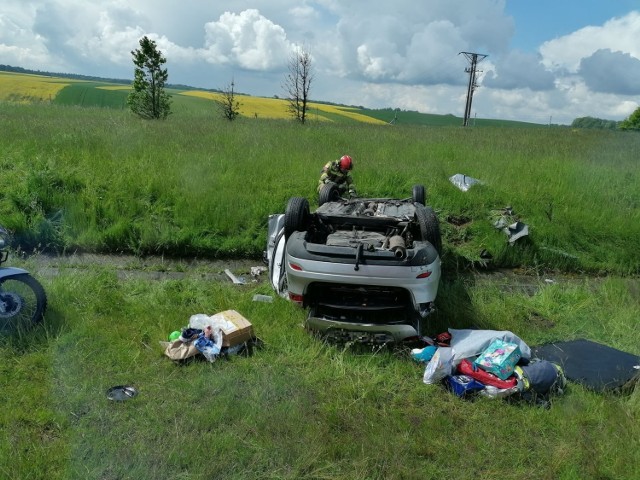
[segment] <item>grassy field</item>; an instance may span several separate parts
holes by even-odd
[[[264,283],[231,286],[202,279],[208,270],[183,264],[184,279],[153,281],[134,275],[142,262],[117,269],[112,266],[75,268],[59,263],[59,275],[47,276],[34,257],[22,265],[41,277],[52,305],[43,325],[24,335],[3,339],[0,345],[0,387],[4,395],[0,418],[0,476],[9,479],[37,478],[60,479],[170,478],[191,479],[420,479],[424,478],[635,479],[640,465],[640,391],[625,395],[596,393],[574,384],[547,409],[495,400],[462,401],[437,385],[422,384],[423,368],[402,352],[344,349],[320,342],[303,329],[304,311],[279,298],[272,304],[251,302],[254,293],[273,294]],[[498,282],[461,275],[443,281],[432,329],[437,334],[443,327],[511,329],[530,345],[566,338],[589,338],[640,355],[637,313],[640,303],[638,283],[629,279],[571,280],[557,278],[553,285],[531,276],[534,292],[505,287]],[[197,313],[215,313],[232,307],[251,320],[264,345],[250,357],[234,357],[211,364],[199,361],[180,366],[163,356],[159,342]],[[105,399],[108,387],[125,384],[137,387],[139,396],[120,404]],[[167,267],[145,265],[149,272]],[[249,278],[247,270],[234,272]]]
[[[354,175],[359,195],[408,197],[414,184],[425,184],[429,201],[441,218],[445,246],[444,263],[451,268],[483,264],[482,251],[491,253],[493,266],[570,270],[576,272],[636,274],[640,271],[640,174],[636,157],[640,147],[640,137],[632,133],[574,130],[559,128],[478,128],[371,125],[362,123],[315,122],[303,128],[289,120],[244,118],[232,123],[220,119],[210,105],[203,107],[200,99],[182,96],[167,122],[144,122],[125,110],[34,105],[0,104],[1,191],[0,216],[24,250],[41,249],[200,256],[210,258],[236,256],[259,258],[263,249],[268,214],[283,212],[290,196],[306,196],[315,205],[315,189],[322,164],[347,152],[355,159]],[[504,234],[493,227],[492,213],[509,205],[530,228],[530,236],[510,247]],[[459,191],[448,179],[459,172],[483,181],[467,192]]]
[[[639,136],[632,133],[543,128],[393,126],[319,121],[303,127],[287,120],[246,117],[232,123],[219,120],[207,101],[182,95],[168,121],[140,121],[125,110],[43,104],[0,103],[0,220],[15,232],[18,247],[11,264],[32,270],[45,286],[51,304],[43,324],[31,331],[0,339],[0,387],[4,400],[0,421],[0,478],[98,479],[135,478],[399,479],[430,478],[635,479],[640,468],[640,391],[622,395],[596,393],[575,384],[547,410],[493,400],[462,401],[438,386],[422,384],[423,369],[403,352],[344,349],[323,343],[301,328],[306,313],[278,297],[272,304],[251,302],[254,293],[273,294],[263,282],[238,286],[207,280],[207,271],[190,266],[190,259],[243,257],[258,263],[266,241],[266,216],[283,211],[289,197],[303,195],[315,202],[315,187],[322,164],[347,152],[355,158],[355,183],[361,195],[408,197],[414,184],[423,183],[440,218],[444,237],[444,275],[428,334],[464,327],[512,330],[531,346],[553,340],[587,338],[640,355],[637,316],[640,306]],[[215,313],[232,307],[251,320],[264,344],[252,357],[177,365],[163,356],[159,341],[186,324],[193,313]],[[119,269],[111,265],[77,268],[60,261],[55,275],[40,267],[39,256],[17,255],[45,250],[138,253],[138,263]],[[482,267],[481,251],[492,253],[491,267],[516,267],[528,274],[533,291],[467,274],[471,266]],[[511,247],[492,223],[492,212],[508,205],[530,226],[530,236]],[[153,281],[136,275],[135,269],[166,271],[164,262],[146,266],[144,253],[180,257],[183,279]],[[133,383],[141,394],[129,402],[114,405],[105,398],[107,387]],[[448,179],[459,172],[483,181],[467,192],[459,191]]]

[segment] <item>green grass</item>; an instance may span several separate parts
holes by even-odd
[[[0,338],[0,389],[4,399],[0,422],[0,478],[157,478],[388,479],[431,478],[634,479],[640,466],[640,392],[618,395],[592,392],[575,384],[547,410],[493,400],[462,401],[439,387],[422,384],[423,367],[411,361],[405,352],[346,350],[320,342],[302,328],[305,312],[278,297],[273,304],[251,302],[254,293],[273,294],[265,283],[236,286],[204,279],[205,270],[182,267],[184,280],[149,281],[110,266],[72,269],[61,262],[58,276],[48,276],[35,257],[21,260],[15,255],[12,264],[32,270],[45,286],[50,304],[44,323],[28,333]],[[444,238],[444,272],[429,335],[453,328],[509,329],[531,346],[553,340],[588,338],[638,355],[639,266],[639,135],[616,132],[493,127],[473,128],[311,123],[303,127],[292,122],[246,119],[231,123],[218,119],[206,101],[176,97],[172,116],[161,122],[140,121],[125,110],[0,104],[0,219],[15,232],[22,251],[49,249],[164,254],[190,258],[243,256],[257,261],[265,245],[267,215],[283,211],[290,196],[314,197],[319,170],[326,161],[347,152],[355,158],[355,183],[362,195],[408,197],[414,184],[424,184],[441,221]],[[158,342],[187,323],[193,313],[216,313],[232,307],[250,320],[266,346],[248,358],[177,365],[164,356]],[[542,273],[557,280],[552,285],[531,274],[526,290],[487,277],[467,275],[464,270],[479,263],[482,248],[493,253],[493,266],[518,266],[524,273]],[[531,226],[531,236],[511,247],[491,223],[491,211],[509,205]],[[118,384],[133,384],[141,393],[132,401],[114,405],[105,398],[105,390]],[[456,189],[447,178],[460,172],[484,181],[465,193]],[[562,272],[587,272],[579,276],[560,276]]]
[[[429,202],[440,215],[444,235],[445,265],[457,268],[480,264],[483,249],[493,254],[493,265],[637,275],[640,270],[640,180],[636,154],[640,149],[640,136],[633,133],[541,128],[374,126],[355,123],[314,123],[303,127],[287,120],[242,119],[232,123],[219,119],[210,104],[177,95],[173,114],[164,122],[141,121],[125,110],[51,106],[0,105],[0,171],[0,217],[16,233],[22,249],[52,249],[218,257],[239,256],[258,258],[264,248],[267,215],[283,211],[290,196],[307,196],[315,204],[315,186],[324,162],[347,152],[355,158],[354,178],[360,195],[408,197],[414,184],[425,184]],[[510,204],[530,229],[530,236],[510,248],[504,234],[492,227],[491,212]],[[449,182],[450,175],[464,173],[485,183],[462,193]]]
[[[401,352],[345,350],[320,342],[303,329],[304,311],[277,297],[272,304],[251,302],[254,293],[271,293],[265,284],[238,286],[208,282],[193,273],[180,280],[119,279],[113,267],[78,269],[61,267],[59,276],[43,278],[33,260],[24,264],[43,280],[51,304],[45,323],[25,336],[4,338],[0,344],[0,385],[4,399],[0,422],[0,476],[7,478],[153,478],[218,479],[273,478],[308,479],[497,478],[511,479],[600,478],[634,479],[640,464],[639,390],[629,395],[601,394],[571,384],[566,394],[555,399],[550,410],[496,400],[462,401],[439,386],[422,384],[423,367]],[[437,317],[432,320],[432,333],[440,333],[442,326],[511,329],[530,345],[566,338],[589,338],[638,354],[639,338],[635,319],[640,303],[637,282],[617,279],[540,282],[534,295],[504,288],[490,280],[461,276],[443,281]],[[170,332],[186,324],[191,314],[216,312],[234,308],[250,319],[265,346],[250,357],[234,357],[211,364],[199,361],[179,365],[164,357],[159,342]],[[139,389],[138,397],[122,404],[109,403],[104,394],[110,386],[130,383]]]
[[[61,90],[56,96],[54,100],[54,104],[69,106],[96,107],[123,109],[127,108],[126,104],[126,100],[129,90],[107,90],[96,87],[108,86],[107,84],[88,82],[80,82],[78,83],[72,83]]]

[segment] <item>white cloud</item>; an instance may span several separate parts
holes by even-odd
[[[566,70],[573,73],[578,71],[582,59],[589,57],[598,50],[605,49],[627,53],[640,59],[640,44],[638,40],[640,36],[640,13],[635,11],[619,18],[613,18],[601,26],[589,26],[565,36],[548,41],[542,44],[539,50],[543,58],[543,63],[547,68],[555,70]]]
[[[368,2],[358,0],[341,7],[340,16],[335,32],[327,32],[332,39],[329,48],[330,54],[321,50],[319,55],[331,60],[343,75],[378,82],[394,81],[412,85],[436,85],[441,83],[464,84],[464,64],[457,56],[458,52],[489,48],[499,52],[505,50],[514,27],[511,19],[503,13],[504,1],[481,0],[458,2],[454,7],[442,0],[416,2],[405,0],[378,3],[375,8]]]
[[[283,67],[287,62],[293,46],[288,40],[283,28],[261,15],[258,10],[250,9],[237,14],[226,12],[220,16],[218,21],[205,23],[205,48],[201,54],[208,62],[235,65],[248,70],[270,70]]]

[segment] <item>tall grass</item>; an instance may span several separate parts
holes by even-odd
[[[306,196],[315,204],[315,188],[322,164],[347,152],[355,158],[354,178],[360,195],[408,197],[414,184],[424,184],[443,225],[446,265],[464,266],[485,261],[479,255],[484,249],[492,255],[494,265],[634,274],[639,273],[640,181],[636,154],[640,146],[640,137],[632,133],[569,130],[565,128],[488,128],[381,126],[350,123],[312,122],[304,127],[288,120],[242,119],[233,123],[222,120],[200,99],[181,97],[167,122],[141,121],[126,111],[36,105],[0,105],[0,170],[0,218],[17,233],[23,248],[50,248],[110,252],[157,253],[211,257],[240,256],[257,258],[264,247],[267,215],[283,211],[290,196]],[[509,247],[504,234],[492,227],[491,212],[510,205],[530,227],[529,237]],[[447,180],[457,172],[480,179],[484,184],[462,193]]]
[[[403,351],[345,349],[319,341],[302,328],[306,312],[277,297],[272,304],[251,302],[254,293],[272,293],[265,283],[234,286],[205,280],[204,271],[185,268],[183,280],[149,281],[108,266],[76,269],[61,262],[58,276],[46,276],[36,259],[13,257],[14,264],[29,269],[43,281],[51,305],[43,323],[29,333],[0,338],[0,478],[366,479],[449,478],[600,478],[635,479],[640,463],[640,396],[638,390],[626,395],[593,392],[573,383],[549,410],[494,400],[462,401],[439,387],[422,384],[423,369]],[[640,355],[636,314],[640,306],[637,278],[587,276],[585,280],[546,271],[547,277],[527,276],[526,285],[458,273],[457,269],[479,261],[482,248],[492,253],[495,265],[519,265],[526,271],[540,268],[638,274],[638,135],[549,129],[386,127],[318,122],[303,127],[290,122],[247,119],[231,123],[221,121],[201,103],[187,99],[175,103],[174,114],[165,122],[142,122],[124,111],[0,104],[0,220],[16,232],[22,248],[171,254],[205,257],[244,256],[257,260],[266,242],[266,216],[284,210],[288,197],[302,195],[313,199],[321,165],[345,152],[354,156],[356,185],[361,195],[409,197],[413,184],[423,183],[444,227],[445,271],[427,334],[467,327],[512,330],[531,346],[549,341],[585,337]],[[176,365],[164,356],[158,341],[186,324],[191,314],[216,312],[232,308],[247,316],[265,345],[250,357]],[[511,247],[491,223],[491,211],[509,205],[532,227],[530,236]],[[141,393],[131,401],[113,404],[104,397],[109,386],[132,383]],[[483,181],[468,192],[458,191],[447,178],[461,172]]]
[[[0,411],[0,476],[4,478],[145,478],[226,479],[265,478],[291,479],[522,478],[635,478],[640,460],[639,391],[626,395],[595,393],[572,382],[565,395],[555,399],[550,410],[495,400],[462,401],[438,386],[422,384],[424,366],[414,363],[403,351],[345,349],[320,342],[303,329],[304,311],[277,297],[272,304],[251,302],[254,293],[270,293],[265,283],[239,286],[213,283],[187,271],[185,279],[156,282],[134,277],[122,279],[112,267],[76,269],[62,265],[59,275],[45,278],[32,260],[23,265],[41,278],[49,295],[51,308],[44,323],[24,336],[3,338],[0,344],[0,388],[3,393],[3,407]],[[439,333],[443,327],[513,329],[530,345],[563,338],[587,337],[638,354],[639,339],[634,319],[640,305],[636,283],[621,279],[536,282],[534,291],[513,289],[487,279],[461,276],[444,282],[439,301],[439,317],[433,320],[430,333]],[[234,357],[211,364],[199,360],[179,366],[163,356],[159,342],[197,313],[215,313],[232,307],[250,319],[265,345],[250,357]],[[104,394],[109,387],[124,384],[136,386],[140,395],[125,403],[111,403]]]

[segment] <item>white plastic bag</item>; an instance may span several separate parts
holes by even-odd
[[[231,322],[225,319],[223,315],[217,314],[211,316],[204,314],[195,314],[190,317],[189,323],[189,327],[204,330],[209,326],[214,330],[217,329],[227,332],[233,331],[238,328]]]
[[[493,340],[498,339],[518,345],[523,359],[531,359],[531,348],[521,339],[516,335],[510,331],[483,330],[467,329],[455,329],[449,328],[448,331],[452,337],[450,343],[451,348],[455,349],[456,355],[454,361],[454,366],[456,366],[464,359],[469,359],[479,355],[490,345]]]
[[[423,380],[425,384],[433,384],[438,383],[444,379],[448,375],[452,374],[453,370],[453,364],[454,352],[452,348],[448,347],[439,347],[427,365],[424,373]]]

